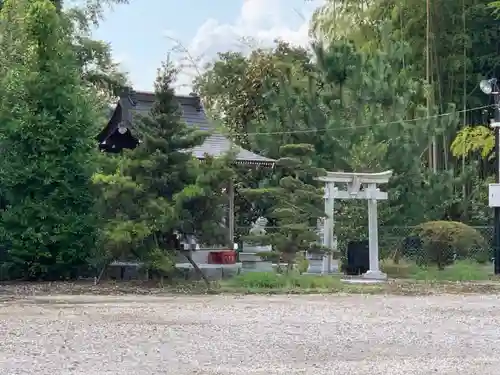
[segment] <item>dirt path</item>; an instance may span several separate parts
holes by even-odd
[[[500,367],[500,296],[445,296],[428,297],[362,296],[310,296],[270,297],[260,296],[238,297],[210,296],[203,297],[91,296],[46,297],[0,303],[0,374],[100,375],[135,374],[139,375],[236,374],[340,374],[400,375],[419,374],[497,374]]]

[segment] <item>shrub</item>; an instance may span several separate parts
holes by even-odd
[[[475,229],[463,223],[451,221],[431,221],[419,225],[415,228],[414,234],[420,238],[422,242],[422,251],[418,254],[416,259],[419,264],[436,264],[440,270],[450,264],[456,259],[473,259],[479,262],[486,262],[488,259],[488,246],[482,235]]]
[[[309,261],[303,256],[302,256],[296,260],[297,267],[297,271],[301,274],[307,272],[307,271],[309,267]]]
[[[228,283],[232,285],[246,288],[267,289],[281,288],[285,287],[287,283],[287,279],[285,276],[278,274],[274,272],[249,272],[237,276],[229,280]]]
[[[404,279],[413,278],[413,274],[420,269],[414,262],[410,262],[403,259],[396,261],[392,259],[385,259],[380,262],[380,266],[381,270],[385,273],[391,278],[402,278]]]

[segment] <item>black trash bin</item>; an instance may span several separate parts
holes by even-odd
[[[369,245],[368,240],[362,240],[360,241],[352,241],[348,242],[347,247],[347,266],[345,269],[345,273],[348,275],[358,275],[363,274],[369,270]]]

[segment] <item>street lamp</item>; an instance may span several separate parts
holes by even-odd
[[[486,80],[482,80],[479,85],[481,90],[488,95],[492,95],[494,99],[494,118],[491,122],[490,126],[494,129],[495,135],[495,157],[497,165],[496,168],[495,181],[496,183],[489,185],[489,206],[494,208],[494,236],[493,240],[494,254],[494,270],[495,274],[500,274],[500,93],[496,78]]]
[[[496,87],[497,83],[497,79],[495,78],[491,78],[493,79],[484,80],[480,81],[479,85],[481,90],[486,94],[489,95],[494,94],[493,91]]]

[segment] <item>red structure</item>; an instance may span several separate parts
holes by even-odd
[[[208,261],[209,264],[235,264],[236,262],[236,252],[232,250],[225,250],[223,251],[214,251],[209,254]]]

